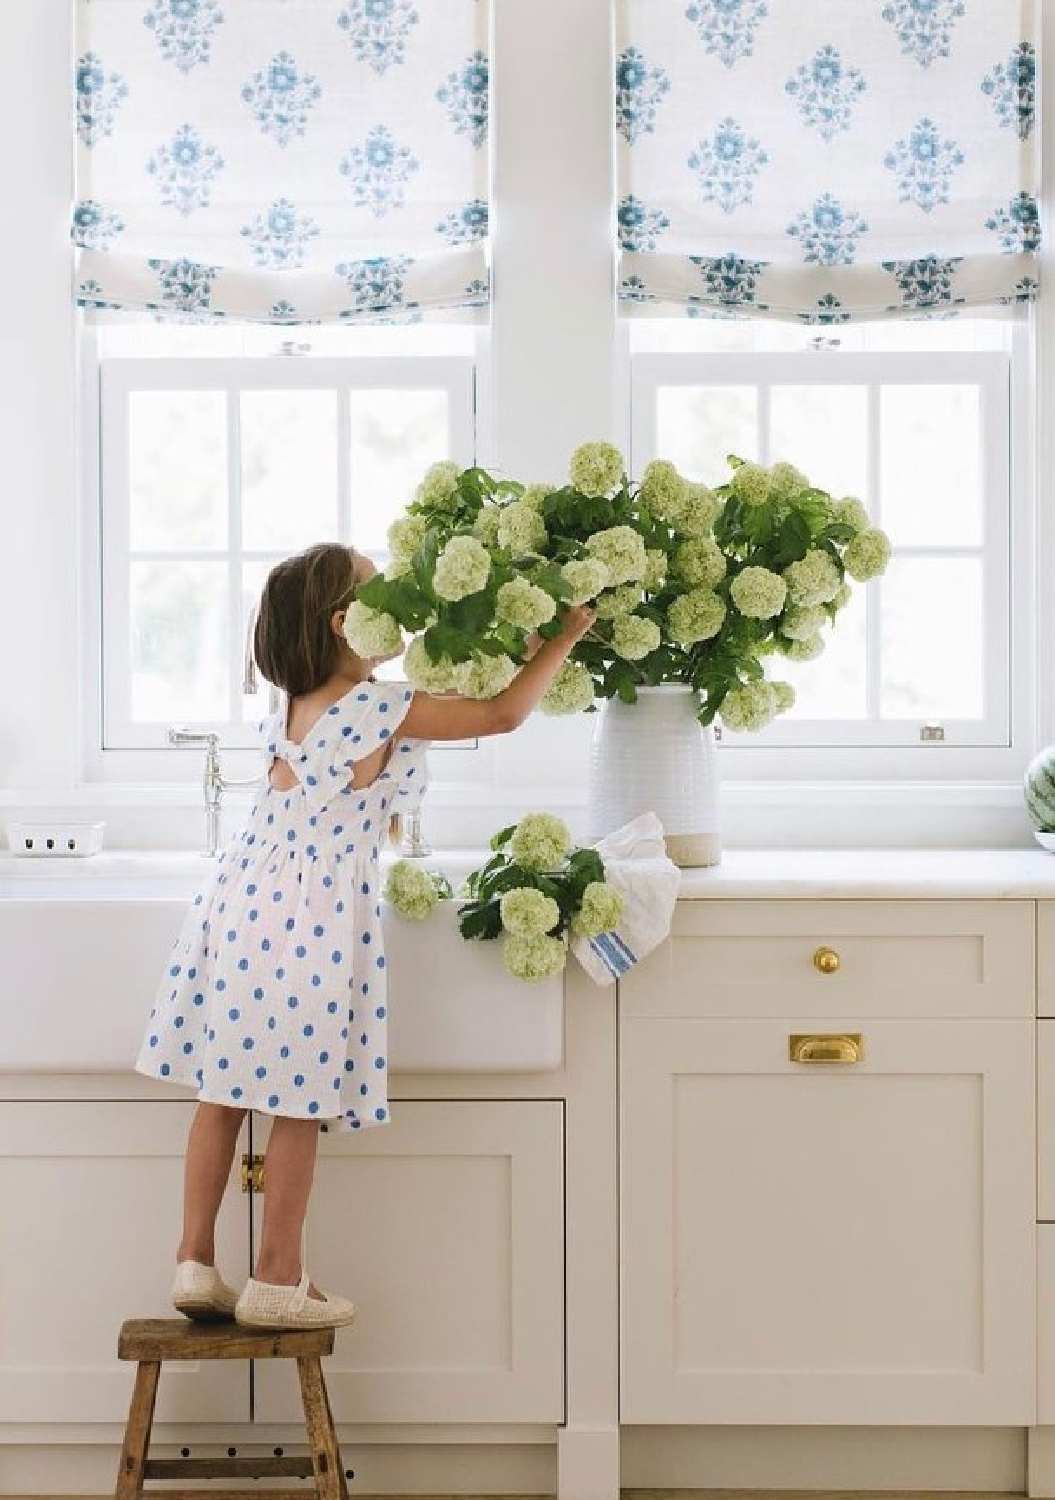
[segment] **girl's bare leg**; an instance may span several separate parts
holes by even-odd
[[[301,1253],[303,1229],[313,1178],[318,1138],[319,1121],[283,1116],[274,1116],[264,1164],[263,1222],[254,1279],[281,1285],[297,1285],[302,1274]],[[320,1298],[317,1288],[310,1284],[309,1295]]]
[[[215,1222],[229,1177],[238,1135],[246,1110],[201,1101],[195,1114],[188,1137],[185,1166],[183,1235],[176,1254],[176,1261],[193,1260],[209,1265],[215,1264]]]

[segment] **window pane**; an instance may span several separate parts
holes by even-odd
[[[247,561],[242,566],[241,639],[243,645],[252,644],[247,642],[249,620],[252,612],[259,601],[263,586],[271,567],[282,559],[277,555],[270,559]],[[254,726],[271,712],[271,686],[257,670],[257,693],[243,696],[242,721]]]
[[[241,394],[242,446],[243,544],[248,549],[294,552],[318,542],[338,539],[337,398],[335,391],[254,391]]]
[[[129,435],[130,545],[133,550],[219,549],[225,546],[227,529],[227,474],[226,399],[223,392],[131,392],[129,399]]]
[[[883,609],[881,711],[884,718],[914,718],[922,721],[944,718],[979,719],[983,713],[983,583],[981,561],[975,558],[916,559],[894,558],[880,584]]]
[[[353,546],[369,554],[385,553],[387,528],[402,512],[429,465],[450,457],[449,397],[446,390],[356,390],[351,393],[351,478]]]
[[[783,386],[774,386],[771,392],[771,433],[770,460],[789,462],[801,469],[813,483],[839,497],[850,495],[866,498],[868,463],[868,425],[867,388],[862,386]]]
[[[670,461],[689,479],[713,486],[726,482],[729,477],[727,455],[734,453],[747,460],[757,460],[759,455],[757,389],[752,386],[667,386],[656,389],[658,455]]]
[[[796,704],[782,719],[863,719],[867,713],[866,648],[866,594],[864,588],[856,588],[850,603],[839,614],[834,628],[827,625],[821,633],[826,647],[822,656],[809,661],[796,662],[779,656],[768,657],[765,662],[767,677],[788,681],[796,689]]]
[[[882,524],[899,546],[940,545],[981,546],[983,530],[983,500],[981,387],[968,385],[938,386],[900,386],[885,386],[881,392],[881,476]]]
[[[131,566],[131,710],[133,720],[167,722],[227,719],[228,715],[228,674],[227,567],[221,562],[133,562]]]

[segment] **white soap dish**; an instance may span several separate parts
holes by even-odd
[[[1050,852],[1055,852],[1055,831],[1047,831],[1034,829],[1034,836],[1037,842],[1046,850]]]
[[[42,823],[12,822],[8,824],[8,841],[10,850],[13,854],[29,857],[56,858],[87,857],[98,853],[102,849],[105,822]]]

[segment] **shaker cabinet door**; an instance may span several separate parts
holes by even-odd
[[[626,1423],[1033,1424],[1036,1415],[1033,1139],[1033,1027],[1029,1020],[906,1021],[803,1018],[789,1021],[625,1020],[620,1027],[621,1194],[621,1420]],[[790,1061],[789,1033],[842,1033],[861,1033],[863,1060],[835,1063]]]

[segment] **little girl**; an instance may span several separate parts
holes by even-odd
[[[266,578],[255,627],[254,654],[261,674],[286,695],[287,709],[263,724],[269,773],[244,827],[221,852],[211,886],[196,897],[177,939],[134,1066],[140,1073],[196,1088],[199,1105],[190,1129],[185,1164],[184,1222],[171,1301],[191,1318],[233,1317],[247,1326],[294,1328],[345,1324],[355,1316],[352,1302],[319,1292],[300,1263],[302,1235],[322,1120],[351,1131],[387,1122],[385,960],[382,948],[379,853],[391,805],[397,797],[420,798],[428,742],[507,733],[526,719],[595,615],[578,607],[565,615],[562,634],[542,644],[505,691],[488,701],[425,694],[370,677],[375,661],[357,657],[343,635],[345,613],[358,585],[377,571],[370,559],[340,544],[322,544],[279,563]],[[249,1108],[272,1116],[261,1237],[255,1270],[240,1295],[222,1281],[215,1266],[214,1227],[243,1117]]]

